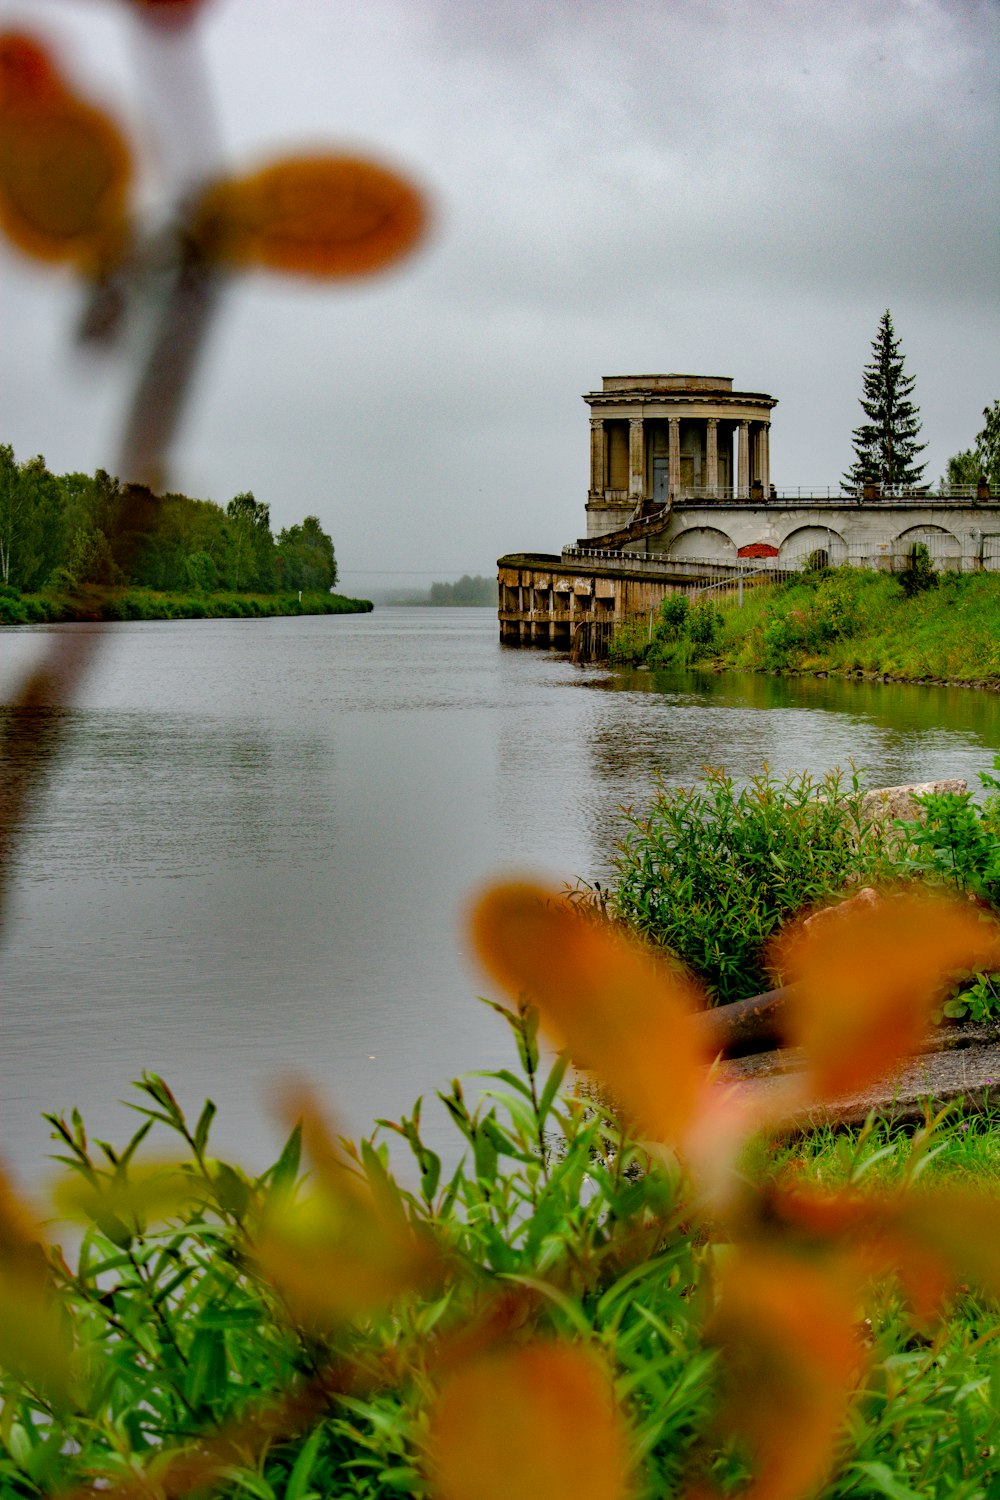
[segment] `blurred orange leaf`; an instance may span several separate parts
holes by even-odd
[[[860,1090],[884,1076],[898,1061],[915,1050],[927,1026],[933,1006],[948,985],[950,975],[1000,962],[999,930],[970,905],[911,894],[889,897],[873,907],[860,907],[840,922],[794,927],[776,944],[776,963],[786,981],[798,985],[787,1011],[788,1041],[805,1049],[809,1074],[807,1088],[815,1100],[831,1099]]]
[[[693,982],[606,923],[582,914],[556,892],[525,884],[505,884],[490,888],[475,906],[471,920],[473,938],[484,967],[512,999],[536,1004],[545,1026],[579,1066],[596,1072],[646,1135],[659,1139],[681,1142],[697,1113],[706,1087],[702,1042],[693,1015],[701,993]]]
[[[864,1361],[854,1329],[855,1304],[849,1281],[838,1266],[820,1264],[773,1248],[757,1246],[739,1250],[727,1260],[716,1311],[706,1333],[722,1350],[730,1392],[721,1417],[722,1429],[748,1446],[755,1463],[755,1477],[742,1500],[799,1500],[824,1478],[832,1464],[838,1432]]]
[[[898,1275],[918,1319],[927,1320],[938,1313],[948,1292],[959,1282],[973,1283],[992,1296],[1000,1296],[1000,1199],[993,1195],[949,1187],[885,1193],[875,1195],[849,1191],[829,1193],[797,1184],[793,1189],[778,1189],[768,1196],[769,1222],[780,1222],[795,1233],[832,1243],[837,1242],[869,1273]]]
[[[994,1298],[1000,1298],[1000,1197],[949,1188],[917,1191],[898,1199],[893,1216],[897,1232],[945,1263],[953,1283],[959,1279],[974,1283]]]
[[[349,277],[377,272],[413,250],[425,233],[429,217],[426,202],[417,189],[400,175],[376,163],[350,156],[306,155],[281,160],[244,177],[223,180],[206,189],[192,215],[192,236],[207,260],[242,268],[255,267],[322,278]]]
[[[111,118],[70,91],[41,43],[17,31],[0,35],[0,226],[14,245],[35,258],[54,262],[69,261],[92,273],[116,261],[127,239],[126,199],[131,173],[131,158],[125,139]]]
[[[622,1500],[627,1492],[628,1445],[624,1425],[615,1403],[610,1378],[595,1356],[581,1348],[551,1342],[504,1349],[478,1358],[451,1374],[431,1411],[429,1448],[433,1493],[440,1500]]]
[[[204,4],[206,0],[126,0],[127,4],[143,13],[149,18],[159,23],[174,25],[188,24],[193,19],[195,14]]]
[[[0,1168],[0,1365],[56,1400],[65,1400],[69,1379],[70,1347],[67,1328],[62,1320],[49,1277],[47,1261],[40,1233],[29,1210],[20,1200]]]
[[[374,1184],[359,1175],[345,1160],[310,1095],[297,1092],[290,1107],[302,1120],[304,1142],[315,1166],[315,1186],[300,1197],[282,1196],[266,1212],[256,1254],[261,1266],[282,1292],[296,1316],[324,1326],[385,1308],[403,1292],[428,1287],[439,1267],[429,1242],[415,1232],[389,1180]]]

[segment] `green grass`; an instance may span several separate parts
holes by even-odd
[[[691,608],[687,623],[660,619],[649,645],[646,631],[625,627],[611,649],[612,665],[640,661],[677,668],[695,665],[734,670],[887,674],[905,681],[932,678],[1000,684],[1000,574],[941,575],[936,586],[908,598],[895,576],[847,567],[802,575],[789,583],[745,588],[742,610],[731,595],[718,606],[702,606],[696,631],[691,628],[699,609]]]

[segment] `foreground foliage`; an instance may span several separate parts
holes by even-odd
[[[1000,1200],[968,1189],[983,1162],[997,1184],[995,1120],[955,1126],[933,1118],[911,1139],[868,1128],[850,1137],[820,1135],[802,1149],[769,1142],[792,1110],[883,1068],[919,1027],[937,991],[928,975],[997,948],[997,933],[966,905],[930,909],[909,897],[862,918],[847,952],[795,938],[793,954],[805,1002],[793,1025],[810,1061],[804,1076],[768,1102],[735,1098],[704,1070],[689,984],[603,922],[542,891],[499,886],[475,910],[474,941],[500,989],[538,1002],[494,1007],[511,1026],[520,1066],[477,1078],[475,1104],[458,1081],[440,1097],[466,1152],[452,1171],[424,1141],[419,1105],[358,1149],[337,1140],[302,1089],[284,1102],[293,1129],[276,1165],[257,1177],[210,1156],[211,1103],[191,1125],[164,1081],[147,1074],[139,1086],[140,1128],[123,1148],[89,1139],[78,1115],[49,1117],[65,1171],[55,1193],[58,1214],[83,1221],[74,1253],[47,1248],[27,1208],[6,1185],[0,1193],[0,1493],[13,1497],[232,1495],[293,1500],[327,1496],[613,1500],[658,1496],[837,1497],[1000,1497],[999,1363],[995,1351]],[[595,1064],[620,1103],[612,1112],[565,1086],[567,1056]],[[387,1138],[408,1144],[417,1172],[402,1181],[390,1172]],[[542,1023],[568,1050],[544,1064],[536,1036]]]

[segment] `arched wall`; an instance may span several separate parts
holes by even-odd
[[[705,526],[687,528],[665,547],[666,555],[672,558],[727,562],[735,562],[737,551],[736,544],[728,534],[717,528]]]
[[[958,537],[948,529],[934,524],[912,526],[897,535],[893,547],[894,558],[904,557],[916,543],[925,545],[935,567],[941,570],[961,568],[962,545]]]
[[[831,566],[838,566],[848,559],[848,545],[840,533],[829,527],[814,525],[806,525],[792,530],[781,543],[779,550],[779,560],[790,565],[803,563],[813,552],[826,550]]]

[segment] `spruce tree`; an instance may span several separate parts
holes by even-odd
[[[926,445],[916,441],[921,429],[919,410],[909,398],[915,383],[914,377],[904,374],[904,359],[895,336],[890,311],[886,309],[872,344],[872,360],[864,369],[863,382],[864,394],[859,401],[868,420],[853,431],[855,461],[844,477],[845,486],[860,489],[865,482],[874,481],[884,486],[920,484],[926,465],[915,461]]]

